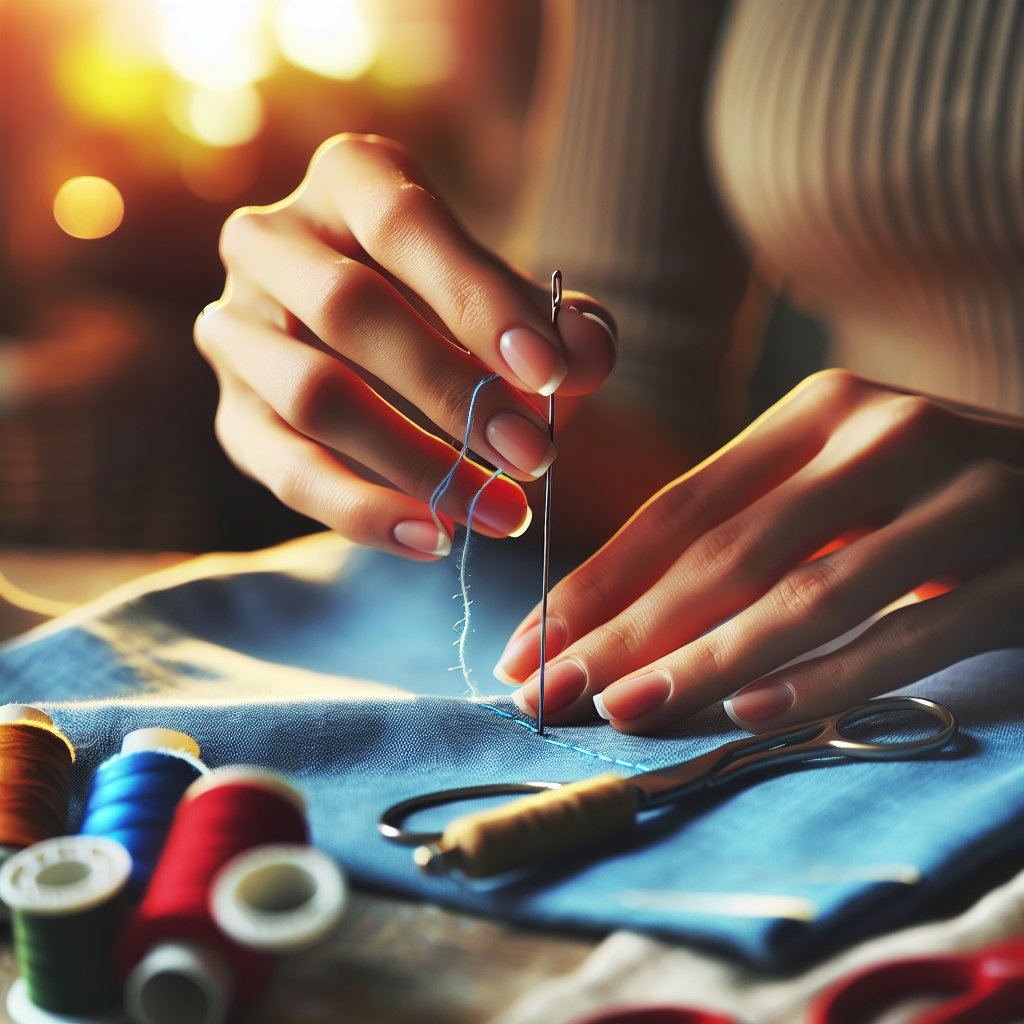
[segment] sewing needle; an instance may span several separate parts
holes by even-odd
[[[545,487],[543,537],[540,654],[538,711],[538,735],[544,736],[544,718],[547,623],[547,613],[549,581],[552,496],[552,465],[545,471]],[[555,270],[551,278],[551,325],[557,328],[557,320],[562,301],[562,276],[560,270]],[[554,442],[554,429],[555,397],[553,392],[549,397],[548,414],[548,429],[550,441]]]

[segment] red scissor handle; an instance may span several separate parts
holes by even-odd
[[[683,1007],[661,1006],[652,1006],[643,1008],[633,1007],[612,1008],[587,1017],[574,1020],[571,1024],[737,1024],[731,1018],[709,1012]]]
[[[1024,1016],[1024,940],[1014,940],[967,954],[914,958],[875,966],[841,981],[817,998],[809,1009],[808,1024],[860,1024],[878,1014],[897,1001],[918,995],[948,996],[948,1001],[917,1018],[913,1024],[1010,1024]]]

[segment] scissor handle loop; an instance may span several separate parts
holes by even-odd
[[[956,720],[950,711],[942,705],[926,698],[906,696],[874,699],[831,718],[829,727],[820,738],[838,752],[861,759],[874,760],[884,760],[897,759],[910,752],[924,753],[940,749],[956,734],[958,728]],[[890,712],[899,710],[922,711],[939,721],[943,727],[933,735],[900,743],[884,743],[862,742],[850,739],[842,732],[845,727],[882,712]]]
[[[922,754],[942,748],[957,733],[957,723],[950,711],[940,704],[925,698],[909,697],[877,698],[833,716],[743,739],[728,746],[728,757],[710,777],[708,784],[715,785],[730,780],[755,768],[832,756],[844,756],[862,760],[886,761],[899,759],[909,754]],[[843,728],[867,717],[900,710],[923,711],[941,722],[941,729],[932,735],[901,743],[873,743],[854,740],[843,733]]]
[[[413,814],[426,809],[458,802],[495,796],[532,794],[561,788],[563,783],[534,781],[515,783],[494,783],[434,792],[404,800],[389,807],[378,820],[378,831],[386,839],[400,845],[419,846],[435,843],[443,836],[441,832],[409,832],[402,829],[405,820]]]

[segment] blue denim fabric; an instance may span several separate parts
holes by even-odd
[[[307,795],[314,841],[339,858],[357,882],[521,922],[603,931],[622,926],[728,949],[758,964],[776,967],[901,920],[919,903],[1024,837],[1024,651],[995,652],[957,665],[907,689],[945,702],[961,722],[961,737],[947,749],[920,760],[885,763],[838,762],[773,772],[649,818],[627,839],[594,855],[491,881],[424,877],[413,865],[410,852],[378,837],[375,819],[392,802],[435,789],[507,780],[573,780],[612,770],[625,774],[678,762],[739,735],[720,709],[710,709],[663,737],[623,737],[598,721],[537,736],[506,696],[474,702],[465,698],[451,643],[458,613],[452,561],[423,565],[359,550],[332,583],[311,583],[283,573],[256,573],[199,580],[139,598],[65,628],[0,650],[2,699],[44,703],[80,752],[73,776],[72,828],[76,827],[88,777],[130,729],[156,724],[182,730],[198,739],[207,764],[255,763],[289,773]],[[477,686],[494,693],[489,671],[513,625],[536,602],[537,561],[515,545],[478,543],[471,568],[476,629],[468,648]],[[411,690],[368,696],[336,695],[337,676],[375,680]],[[804,913],[782,917],[749,895],[799,900]],[[440,812],[428,812],[410,824],[429,828],[441,822]],[[254,695],[238,694],[238,674],[253,679]]]

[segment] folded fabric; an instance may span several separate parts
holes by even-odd
[[[966,952],[1024,936],[1024,871],[986,895],[964,913],[951,919],[931,922],[868,940],[794,977],[773,980],[748,968],[692,950],[672,947],[636,933],[618,932],[608,937],[587,959],[579,969],[563,977],[543,982],[494,1020],[491,1024],[564,1024],[607,1008],[631,1006],[682,1006],[725,1014],[744,1024],[804,1024],[809,1004],[821,991],[861,970],[904,958]],[[904,1012],[897,1019],[909,1019]],[[879,1019],[893,1019],[884,1013]],[[1019,1010],[1024,1021],[1024,1005]]]
[[[212,558],[163,572],[28,635],[0,651],[3,699],[42,702],[80,750],[73,781],[73,825],[88,776],[131,729],[160,724],[196,737],[208,764],[257,763],[292,775],[308,797],[314,841],[340,859],[356,881],[507,919],[601,931],[624,927],[723,947],[761,965],[785,964],[900,920],[923,900],[1020,840],[1024,830],[1024,651],[997,652],[961,663],[906,690],[945,702],[961,721],[961,737],[946,749],[927,758],[888,763],[829,762],[755,778],[645,820],[626,841],[541,869],[483,883],[421,875],[407,850],[378,837],[375,820],[389,804],[431,790],[495,781],[574,780],[612,769],[625,775],[692,757],[739,735],[720,709],[709,709],[664,737],[624,737],[598,721],[538,735],[507,698],[466,700],[452,647],[454,568],[448,561],[425,566],[354,548],[326,535],[257,556]],[[472,565],[474,627],[468,656],[483,680],[512,627],[536,599],[536,566],[513,545],[477,544]],[[427,829],[443,820],[439,810],[412,822]]]

